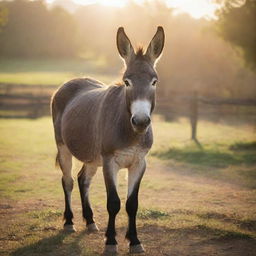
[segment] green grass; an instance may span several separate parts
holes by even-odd
[[[116,75],[106,70],[106,67],[98,60],[93,62],[89,60],[79,59],[39,59],[35,60],[25,59],[0,59],[0,83],[6,83],[23,84],[32,85],[36,84],[45,85],[58,85],[75,77],[82,77],[86,76],[93,77],[106,83],[108,83],[116,79]]]
[[[55,219],[61,216],[62,216],[63,213],[59,210],[46,209],[46,210],[41,211],[37,211],[29,212],[29,216],[33,217],[31,218],[40,219],[46,221],[54,220]]]
[[[140,203],[137,220],[139,237],[144,244],[148,255],[194,255],[198,252],[211,255],[213,251],[221,255],[248,255],[255,250],[256,222],[255,158],[251,155],[255,154],[255,136],[253,126],[232,126],[199,121],[199,139],[204,149],[200,150],[189,139],[189,123],[184,120],[168,124],[155,116],[154,123],[155,144],[148,158],[148,167],[141,185],[139,199]],[[77,232],[69,235],[62,232],[62,215],[64,204],[60,170],[54,168],[55,146],[51,121],[48,117],[34,120],[21,119],[0,120],[0,214],[1,221],[0,230],[0,255],[24,256],[101,255],[104,244],[104,234],[107,223],[106,196],[102,170],[98,171],[92,183],[90,196],[96,222],[101,230],[98,234],[87,234],[81,215],[81,205],[76,180],[73,193],[73,207]],[[120,255],[127,255],[127,244],[124,240],[127,224],[127,216],[125,210],[127,187],[126,173],[122,170],[119,175],[119,194],[123,206],[117,217],[117,230]],[[78,173],[81,163],[75,161],[74,176]],[[248,161],[246,155],[250,156]]]
[[[168,213],[160,210],[152,209],[142,209],[140,210],[139,210],[138,214],[138,218],[145,219],[159,219],[168,217],[169,215]]]
[[[210,167],[215,167],[220,168],[227,167],[231,165],[242,165],[251,166],[256,164],[256,149],[250,151],[249,153],[247,150],[238,152],[233,152],[227,149],[233,146],[228,146],[224,148],[213,144],[209,147],[201,149],[196,145],[190,146],[185,146],[181,148],[177,148],[173,147],[165,151],[155,152],[151,155],[164,159],[173,159],[177,161],[195,165]]]
[[[190,132],[189,124],[186,120],[182,119],[178,122],[172,123],[164,123],[160,126],[155,126],[155,132],[158,142],[153,148],[150,154],[154,158],[164,160],[169,166],[183,166],[182,170],[189,169],[191,174],[193,173],[216,179],[227,181],[228,180],[232,183],[243,185],[246,187],[256,188],[256,150],[255,141],[256,137],[254,127],[245,125],[233,126],[226,124],[214,124],[204,121],[199,121],[198,137],[202,147],[200,147],[194,142],[188,139]]]
[[[246,151],[244,150],[249,151],[256,151],[256,142],[254,141],[252,142],[244,142],[246,143],[242,142],[235,143],[231,145],[230,144],[230,149],[236,151]]]
[[[69,72],[23,72],[7,73],[1,72],[0,75],[0,81],[1,83],[22,84],[35,85],[33,84],[48,85],[58,85],[75,77],[79,75]]]
[[[4,198],[7,196],[10,198],[25,198],[29,195],[37,196],[44,191],[54,191],[56,194],[56,184],[49,183],[49,176],[43,175],[51,167],[52,171],[55,172],[53,167],[55,151],[56,151],[53,138],[52,125],[49,118],[44,118],[39,120],[3,120],[5,119],[0,120],[0,151],[1,157],[0,174],[1,172],[0,187],[1,193],[0,198]],[[32,180],[36,178],[37,182],[36,187]],[[30,182],[26,182],[29,178]]]

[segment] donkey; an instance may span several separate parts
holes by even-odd
[[[65,198],[64,229],[68,231],[75,231],[71,206],[71,193],[73,188],[72,165],[72,155],[84,163],[78,175],[78,181],[81,199],[83,216],[88,231],[92,232],[99,230],[94,220],[89,198],[89,189],[91,181],[99,166],[102,166],[107,195],[107,208],[109,216],[106,234],[106,239],[104,253],[112,255],[117,253],[117,246],[115,226],[115,218],[120,209],[120,201],[117,190],[117,174],[119,169],[128,167],[128,191],[126,205],[126,209],[128,216],[128,228],[126,237],[129,242],[129,253],[142,253],[144,249],[137,236],[136,223],[136,217],[138,206],[138,194],[141,180],[146,168],[145,157],[152,145],[153,139],[151,124],[151,115],[155,105],[155,90],[158,78],[155,68],[156,62],[162,53],[165,35],[162,26],[158,28],[146,51],[140,47],[136,52],[121,26],[117,32],[116,42],[119,53],[125,64],[125,71],[123,75],[123,81],[117,85],[107,86],[100,82],[89,78],[79,78],[71,80],[58,89],[52,98],[51,107],[55,136],[58,151],[56,161],[63,173],[62,182]]]

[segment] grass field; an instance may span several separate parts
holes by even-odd
[[[75,77],[81,77],[86,76],[95,77],[99,80],[101,80],[106,83],[110,83],[117,78],[112,74],[111,70],[106,70],[106,66],[100,59],[93,62],[88,60],[80,59],[60,59],[56,60],[52,59],[38,59],[34,60],[28,59],[0,59],[0,83],[22,84],[31,85],[37,84],[42,85],[59,85],[66,81],[71,79]],[[97,75],[95,74],[95,70],[97,70]]]
[[[199,148],[189,140],[190,128],[186,120],[172,123],[165,122],[158,117],[154,117],[155,142],[148,159],[148,168],[143,180],[140,192],[140,206],[138,216],[138,232],[146,250],[146,255],[194,256],[203,255],[230,255],[234,256],[255,255],[256,249],[256,144],[255,129],[249,125],[231,126],[223,124],[214,124],[203,121],[199,123],[199,139],[203,148]],[[68,235],[62,232],[63,194],[60,181],[61,177],[60,171],[54,168],[55,147],[50,117],[34,120],[0,120],[0,221],[0,255],[24,256],[101,255],[104,245],[104,232],[106,228],[107,218],[105,189],[101,169],[97,173],[92,185],[91,199],[96,221],[101,230],[98,234],[87,234],[81,215],[81,206],[76,182],[73,194],[73,207],[75,215],[75,222],[78,232]],[[120,255],[127,255],[127,243],[124,239],[127,223],[127,219],[124,207],[126,195],[126,171],[119,171],[119,192],[123,207],[117,218],[117,229]],[[74,175],[76,175],[81,164],[75,160]]]

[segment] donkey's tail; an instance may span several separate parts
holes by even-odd
[[[56,155],[55,162],[55,167],[58,168],[60,167],[60,159],[59,150]]]

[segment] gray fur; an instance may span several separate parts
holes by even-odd
[[[118,170],[122,168],[128,168],[128,196],[126,207],[129,218],[129,223],[126,237],[130,240],[130,250],[136,252],[143,252],[144,250],[137,237],[136,224],[133,219],[137,212],[138,202],[137,198],[140,182],[146,167],[145,156],[153,144],[153,137],[150,116],[154,109],[155,103],[155,83],[157,79],[155,64],[161,54],[164,43],[164,33],[162,28],[158,27],[156,34],[150,43],[145,54],[143,48],[135,52],[123,28],[119,28],[117,35],[117,44],[118,50],[125,63],[126,67],[121,84],[108,86],[98,81],[88,78],[79,78],[71,80],[59,88],[52,98],[51,107],[55,136],[58,151],[55,163],[60,165],[63,173],[63,187],[65,194],[65,209],[64,216],[66,220],[65,226],[72,225],[73,214],[71,208],[71,194],[73,186],[71,154],[84,163],[83,173],[86,169],[86,178],[79,176],[78,180],[85,218],[89,224],[94,224],[92,212],[89,203],[88,192],[91,179],[99,166],[103,165],[103,171],[107,193],[107,207],[109,215],[109,220],[106,235],[106,251],[110,248],[116,248],[115,231],[115,217],[120,208],[120,200],[117,193],[116,180]],[[91,173],[88,172],[91,165]],[[86,179],[87,183],[83,184]]]
[[[126,148],[135,144],[139,144],[143,147],[151,148],[152,142],[152,132],[150,127],[145,135],[139,135],[134,132],[131,126],[129,113],[126,106],[125,99],[125,86],[105,86],[101,85],[97,82],[93,83],[91,79],[83,78],[85,79],[76,79],[69,82],[59,89],[55,95],[52,102],[52,108],[55,131],[55,135],[57,144],[66,144],[72,154],[78,159],[84,162],[92,162],[100,160],[102,155],[114,153],[115,150]]]
[[[117,44],[119,52],[126,62],[126,69],[122,79],[128,78],[133,81],[133,88],[126,88],[125,84],[117,85],[107,86],[100,82],[89,78],[79,78],[71,80],[58,89],[52,99],[51,107],[56,141],[57,145],[61,144],[65,144],[74,157],[84,162],[91,162],[100,161],[104,155],[114,154],[116,150],[124,149],[137,144],[143,148],[150,148],[153,141],[151,124],[145,133],[141,134],[135,132],[130,122],[131,116],[130,110],[131,102],[137,99],[143,99],[147,98],[151,103],[151,112],[153,111],[155,103],[155,91],[151,88],[149,84],[153,77],[157,78],[157,74],[154,67],[154,63],[161,54],[164,42],[164,35],[162,27],[158,27],[157,32],[147,48],[146,55],[141,48],[135,53],[131,44],[123,29],[119,28],[117,35]]]

